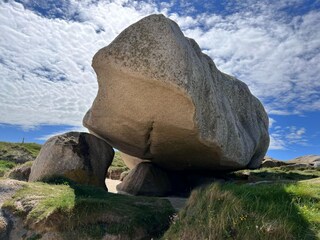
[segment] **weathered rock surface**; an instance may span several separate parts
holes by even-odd
[[[219,71],[210,57],[202,53],[200,48],[194,40],[185,37],[176,23],[162,15],[151,15],[125,29],[111,44],[97,52],[93,59],[92,65],[97,75],[99,84],[98,94],[91,108],[84,118],[83,123],[90,131],[104,139],[114,147],[127,154],[139,158],[149,160],[162,167],[173,170],[206,170],[252,168],[258,168],[269,146],[268,117],[260,101],[251,94],[246,84],[235,78]]]
[[[125,164],[129,169],[133,169],[134,168],[139,164],[143,162],[151,162],[148,160],[144,160],[140,158],[136,157],[120,152],[121,158]]]
[[[107,170],[111,163],[114,155],[113,148],[104,141],[91,134],[75,132],[71,132],[50,138],[43,146],[31,169],[29,181],[40,181],[52,177],[62,176],[72,180],[78,183],[105,187],[105,181]]]
[[[24,162],[26,163],[17,166],[10,170],[5,176],[5,177],[18,180],[21,181],[28,181],[30,175],[31,169],[33,162],[34,161],[30,161],[28,162]]]
[[[274,159],[268,156],[265,156],[262,162],[261,167],[262,168],[270,168],[284,166],[289,164],[286,162]]]
[[[148,162],[142,162],[129,172],[129,173],[117,187],[117,191],[120,192],[129,194],[134,195],[157,196],[165,196],[169,194],[172,190],[171,183],[168,176],[166,172],[161,169],[153,164]]]

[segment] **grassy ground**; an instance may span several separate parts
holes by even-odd
[[[194,190],[187,202],[186,207],[182,209],[174,219],[169,230],[165,234],[163,239],[244,239],[248,240],[263,239],[320,239],[320,183],[319,179],[314,179],[305,181],[288,183],[258,184],[239,184],[231,183],[222,185],[214,184]]]
[[[13,162],[10,161],[0,160],[0,177],[5,176],[3,175],[11,169],[14,168],[17,164]]]
[[[39,229],[43,228],[48,229],[57,229],[62,232],[65,239],[100,239],[106,232],[116,235],[120,233],[126,235],[133,235],[137,234],[137,230],[142,229],[151,237],[157,237],[162,234],[164,230],[168,228],[169,222],[169,216],[173,214],[174,210],[168,201],[163,199],[139,197],[134,197],[109,193],[99,188],[77,185],[63,180],[61,184],[35,183],[29,183],[15,194],[12,200],[5,203],[5,207],[25,218],[29,225],[35,226]]]
[[[39,152],[41,147],[41,145],[34,143],[18,143],[0,142],[0,176],[4,176],[5,173],[19,164],[19,163],[23,163],[35,159]]]
[[[16,143],[4,142],[0,142],[0,150],[2,153],[2,155],[8,155],[13,153],[17,150],[21,150],[27,152],[25,153],[29,153],[32,157],[36,158],[41,148],[41,146],[40,144],[32,143]]]

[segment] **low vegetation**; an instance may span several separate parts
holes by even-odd
[[[99,188],[79,185],[64,179],[58,178],[45,183],[26,183],[23,188],[17,191],[13,198],[5,203],[4,207],[25,220],[26,226],[34,230],[34,234],[29,239],[39,239],[44,232],[49,231],[61,233],[60,239],[100,239],[107,234],[131,237],[141,234],[150,238],[175,239],[240,239],[252,240],[259,239],[263,240],[284,239],[320,239],[320,170],[313,168],[290,169],[285,167],[265,168],[254,170],[243,170],[221,175],[227,181],[219,184],[215,183],[195,189],[191,194],[184,207],[176,214],[168,201],[159,198],[141,197],[135,197],[108,193]],[[26,160],[30,155],[34,160],[41,146],[37,144],[16,144],[0,142],[0,177],[9,172],[15,167],[21,167],[19,160],[22,156]],[[114,175],[128,170],[121,158],[120,153],[116,151],[114,159],[108,171]],[[24,164],[31,165],[32,161]]]
[[[119,179],[122,172],[128,171],[129,169],[125,164],[122,159],[119,151],[115,151],[115,154],[111,165],[108,169],[108,177],[114,179]]]
[[[4,160],[0,160],[0,177],[4,176],[6,172],[7,172],[11,169],[15,167],[17,164],[13,162]]]
[[[194,190],[188,200],[186,205],[173,220],[170,228],[165,234],[163,239],[242,239],[250,240],[261,239],[320,239],[320,181],[318,177],[317,179],[298,182],[285,183],[259,184],[242,184],[230,183],[221,185],[219,184],[214,184]]]
[[[169,218],[175,211],[167,200],[155,198],[138,197],[134,197],[109,193],[102,189],[90,186],[81,186],[62,179],[59,179],[54,182],[60,184],[38,183],[28,183],[22,189],[18,191],[10,201],[6,202],[4,207],[12,211],[16,214],[24,218],[29,225],[39,229],[49,229],[58,230],[65,239],[101,239],[106,233],[116,235],[120,233],[123,235],[133,236],[142,229],[149,237],[159,237],[169,227]]]
[[[124,171],[130,170],[129,169],[124,163],[122,159],[119,151],[115,151],[114,156],[112,163],[110,167],[116,169],[122,169]]]
[[[34,160],[40,151],[41,145],[34,143],[18,143],[0,142],[0,177],[4,176],[6,172],[17,166],[26,162]]]
[[[41,148],[41,145],[36,143],[16,143],[4,142],[0,142],[0,155],[2,159],[10,159],[10,155],[12,158],[18,152],[22,152],[26,154],[28,154],[34,158],[37,156]]]

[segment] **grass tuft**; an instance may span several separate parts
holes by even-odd
[[[22,189],[18,190],[11,200],[6,202],[4,207],[11,209],[15,213],[25,218],[30,226],[38,225],[38,228],[55,229],[62,233],[68,239],[82,239],[86,235],[85,239],[100,239],[107,233],[117,235],[119,234],[131,236],[135,235],[138,229],[143,229],[149,235],[153,237],[159,237],[169,226],[169,216],[173,214],[174,210],[169,202],[163,199],[144,197],[134,197],[109,193],[101,188],[89,186],[82,186],[63,179],[55,179],[55,184],[42,183],[38,182],[26,184]]]
[[[0,177],[4,176],[6,172],[15,167],[17,164],[13,162],[4,160],[0,160]]]
[[[223,185],[213,184],[193,191],[185,207],[181,210],[172,223],[170,228],[165,234],[163,239],[253,239],[316,239],[320,237],[320,184],[315,184],[312,182],[305,182],[281,184],[263,184],[251,185],[227,184]]]

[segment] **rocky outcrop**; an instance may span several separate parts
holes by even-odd
[[[166,172],[151,163],[147,162],[139,163],[134,169],[132,169],[129,173],[117,187],[117,191],[121,193],[125,193],[133,195],[158,196],[165,196],[169,194],[172,190],[171,182]]]
[[[286,162],[274,159],[268,156],[265,156],[262,162],[261,167],[262,168],[270,168],[284,166],[289,164]]]
[[[268,117],[260,101],[251,94],[246,84],[233,77],[219,71],[212,60],[202,52],[199,46],[194,40],[185,37],[176,23],[162,15],[151,15],[141,20],[124,30],[111,44],[97,52],[93,59],[92,65],[97,75],[99,84],[98,94],[91,108],[84,117],[83,123],[91,132],[104,139],[114,147],[127,154],[145,160],[149,160],[161,167],[172,170],[205,170],[253,168],[259,167],[269,145],[268,122]]]
[[[39,181],[53,177],[61,176],[72,180],[78,183],[105,187],[105,181],[107,170],[111,163],[114,155],[113,148],[104,141],[88,133],[71,132],[50,138],[43,146],[31,169],[29,181]]]
[[[290,164],[306,164],[311,166],[320,167],[320,156],[318,155],[308,155],[304,156],[298,157],[287,162]]]

